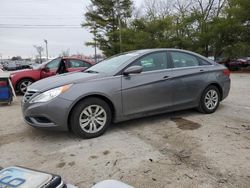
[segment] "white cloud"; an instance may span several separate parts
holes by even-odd
[[[0,53],[5,58],[17,55],[20,55],[25,57],[34,55],[36,52],[32,45],[46,45],[43,41],[44,39],[48,39],[49,52],[51,56],[56,56],[61,53],[62,50],[70,49],[71,53],[79,52],[88,55],[93,54],[94,50],[90,47],[86,47],[84,44],[92,39],[92,35],[85,29],[80,27],[80,25],[83,21],[84,17],[84,11],[86,11],[86,6],[91,2],[88,0],[0,0]],[[37,29],[9,28],[2,28],[10,25],[20,27],[23,25],[73,25],[80,28],[63,29]],[[142,0],[135,0],[135,4],[138,8],[141,4]]]

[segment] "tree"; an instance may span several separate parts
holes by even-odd
[[[42,53],[44,50],[45,49],[41,46],[34,45],[34,47],[36,50],[38,54],[40,63],[42,63]]]
[[[13,61],[20,60],[22,60],[22,57],[20,56],[14,56],[10,59]]]
[[[145,0],[144,7],[139,10],[133,10],[134,15],[131,16],[131,8],[123,10],[130,10],[120,19],[119,9],[116,3],[123,1],[113,0],[106,1],[98,0],[92,0],[92,5],[89,10],[85,15],[87,22],[83,25],[89,28],[94,35],[94,42],[87,43],[92,46],[96,45],[102,50],[107,57],[120,52],[120,46],[123,51],[150,48],[161,48],[172,47],[190,50],[204,55],[209,56],[232,58],[242,56],[249,56],[250,52],[250,0],[176,0],[172,1],[168,0]],[[119,38],[122,33],[122,47]],[[119,28],[119,20],[121,20],[121,24]],[[112,11],[110,8],[113,6]],[[142,14],[139,12],[145,12]]]
[[[61,56],[66,57],[70,55],[70,49],[66,49],[68,50],[62,50],[61,54],[58,56]]]
[[[90,29],[90,32],[94,34],[94,39],[100,48],[106,56],[110,56],[119,53],[122,49],[121,37],[122,33],[122,28],[127,28],[127,19],[131,17],[133,5],[131,0],[91,0],[91,5],[86,9],[88,10],[85,15],[86,22],[81,25]],[[96,44],[91,41],[88,45],[94,46]]]

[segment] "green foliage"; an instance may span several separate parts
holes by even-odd
[[[127,28],[126,19],[131,17],[132,11],[132,4],[131,0],[91,0],[91,4],[88,8],[88,12],[85,15],[86,22],[81,25],[90,29],[91,33],[93,33],[95,37],[94,39],[98,44],[99,48],[103,51],[106,56],[114,55],[120,52],[119,38],[119,34],[117,32],[119,29],[119,18],[121,21],[121,28]],[[88,43],[88,45],[94,45],[93,41],[92,43]]]
[[[132,4],[131,0],[91,0],[92,4],[85,15],[86,23],[82,26],[90,28],[90,31],[95,35],[95,39],[99,47],[104,53],[107,56],[113,55],[120,52],[120,47],[123,51],[127,51],[139,49],[156,48],[178,48],[185,49],[197,52],[206,56],[225,57],[230,58],[250,55],[250,0],[224,0],[219,1],[213,0],[208,1],[194,0],[189,4],[187,3],[192,1],[177,1],[187,4],[181,5],[180,3],[176,10],[171,13],[161,14],[157,17],[158,12],[150,7],[150,11],[151,17],[149,17],[147,12],[143,15],[131,19],[132,9]],[[122,39],[122,46],[120,46],[119,36],[121,33]],[[121,30],[119,30],[119,17],[121,20]],[[94,42],[89,42],[88,45],[94,45]],[[120,11],[116,8],[120,6]],[[151,15],[155,13],[157,15]]]

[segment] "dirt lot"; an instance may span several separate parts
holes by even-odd
[[[114,125],[101,137],[89,140],[82,140],[69,133],[37,130],[28,126],[23,122],[20,109],[20,97],[10,106],[0,105],[0,166],[6,167],[12,165],[19,165],[59,174],[69,182],[74,183],[82,188],[89,187],[97,182],[107,179],[117,179],[138,188],[189,187],[199,187],[203,188],[216,187],[250,187],[250,74],[233,74],[230,96],[223,102],[216,113],[209,115],[204,115],[192,110],[173,113],[135,120]]]

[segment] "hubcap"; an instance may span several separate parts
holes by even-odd
[[[218,102],[218,95],[217,91],[213,90],[209,90],[206,95],[205,98],[205,103],[206,107],[210,110],[212,110],[217,106]]]
[[[32,84],[32,82],[30,81],[23,81],[20,85],[20,90],[23,94],[24,93],[27,91],[28,86]]]
[[[84,109],[81,113],[79,119],[79,124],[83,131],[90,133],[95,133],[99,131],[105,126],[107,119],[107,115],[105,110],[101,106],[97,105],[91,105],[84,108]]]

